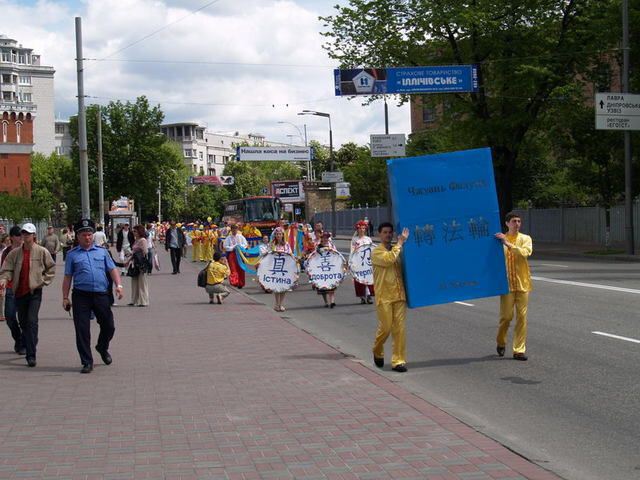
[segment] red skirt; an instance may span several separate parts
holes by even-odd
[[[354,284],[356,296],[359,297],[366,297],[367,295],[367,288],[369,289],[369,293],[370,297],[375,295],[374,290],[374,286],[372,285],[367,286],[367,285],[361,283],[355,280],[354,279]]]
[[[235,287],[244,287],[245,283],[245,273],[242,269],[238,263],[235,250],[231,252],[227,252],[227,258],[230,270],[230,274],[229,279],[230,284]]]

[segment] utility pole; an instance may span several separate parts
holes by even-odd
[[[632,174],[632,163],[631,140],[630,131],[625,129],[624,134],[625,168],[625,227],[626,253],[630,255],[634,255],[633,203]],[[622,4],[623,42],[622,40],[623,58],[622,87],[622,93],[629,93],[629,58],[630,54],[629,37],[629,11],[628,0],[623,0]]]
[[[78,119],[80,178],[82,218],[90,219],[90,207],[87,146],[86,116],[84,100],[83,63],[82,34],[82,26],[81,17],[75,17],[76,49],[77,76]]]
[[[104,224],[105,220],[104,201],[104,189],[103,166],[102,141],[101,112],[100,106],[97,107],[97,133],[98,151],[97,156],[98,176],[99,192],[98,196],[99,200],[99,223]]]
[[[159,179],[158,186],[158,192],[157,190],[158,196],[158,222],[160,222],[162,221],[161,202],[161,182]]]

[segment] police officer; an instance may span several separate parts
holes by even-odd
[[[123,299],[123,287],[121,283],[120,273],[106,249],[98,247],[93,244],[93,236],[95,229],[95,223],[89,219],[82,219],[74,226],[78,242],[78,246],[69,251],[65,263],[65,273],[62,290],[63,298],[63,308],[68,311],[73,307],[73,317],[76,335],[76,343],[82,364],[81,373],[90,373],[93,369],[93,359],[91,351],[90,324],[91,311],[95,313],[100,329],[98,340],[95,348],[106,365],[112,364],[112,358],[108,351],[109,344],[113,337],[115,330],[108,291],[109,285],[107,274],[116,286],[116,292],[118,299]],[[73,292],[71,302],[68,296],[73,278]]]

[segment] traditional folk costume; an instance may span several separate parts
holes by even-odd
[[[336,247],[331,240],[331,233],[327,232],[324,232],[318,243],[316,247],[316,251],[321,254],[327,251],[337,251]],[[325,308],[335,308],[335,293],[337,287],[332,289],[324,289],[316,288],[317,294],[321,295],[325,303]],[[323,246],[323,239],[325,244]]]
[[[373,285],[366,285],[361,283],[354,279],[355,295],[360,298],[362,304],[369,303],[373,303],[372,299],[371,297],[375,296],[375,290]],[[363,245],[372,245],[373,241],[370,237],[365,235],[361,237],[358,234],[357,229],[351,241],[351,246],[350,255],[353,255],[358,248]],[[362,225],[366,226],[365,222],[358,222],[355,227],[358,228]]]
[[[515,306],[516,322],[513,338],[513,354],[524,354],[526,350],[528,297],[532,287],[528,258],[532,253],[532,237],[518,232],[516,235],[506,235],[506,241],[514,246],[510,248],[504,246],[509,288],[509,293],[500,296],[500,313],[499,326],[496,340],[498,347],[505,347],[506,343],[508,330],[514,314]]]
[[[235,235],[229,233],[224,242],[224,249],[226,253],[231,273],[229,279],[231,285],[240,288],[244,287],[245,283],[245,273],[240,266],[237,259],[237,254],[235,251],[236,245],[246,249],[248,245],[247,241],[241,233],[237,232]]]
[[[402,270],[400,258],[401,246],[395,245],[389,251],[384,244],[381,244],[372,251],[372,261],[374,273],[374,283],[376,294],[375,301],[378,320],[378,325],[373,348],[374,359],[384,359],[384,344],[390,333],[393,341],[391,363],[393,367],[406,364],[406,334],[405,330],[406,308],[406,299],[402,275]]]
[[[204,261],[211,261],[213,257],[214,245],[214,237],[213,232],[210,231],[208,227],[205,227],[203,238],[203,253]]]

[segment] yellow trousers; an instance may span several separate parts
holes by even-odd
[[[391,363],[392,367],[406,363],[406,332],[405,328],[406,312],[406,302],[402,301],[377,304],[376,307],[378,320],[378,324],[375,341],[373,347],[373,353],[375,357],[384,358],[384,344],[391,333],[392,339],[392,354]]]
[[[515,307],[516,321],[513,338],[513,353],[525,353],[526,349],[527,325],[527,312],[529,292],[516,291],[500,296],[500,315],[498,332],[496,339],[497,345],[502,347],[506,346],[507,336],[509,326],[512,320]]]
[[[200,244],[197,242],[192,242],[192,261],[196,262],[195,261],[199,260],[200,252]]]

